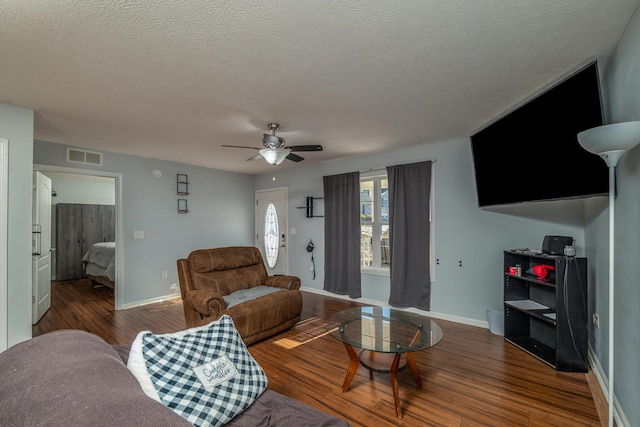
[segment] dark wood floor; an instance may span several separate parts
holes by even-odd
[[[347,393],[343,393],[341,387],[349,360],[343,345],[324,331],[324,319],[336,311],[360,304],[304,291],[303,321],[290,330],[248,347],[251,353],[264,369],[269,379],[269,388],[345,419],[355,426],[601,426],[587,374],[557,372],[485,329],[437,319],[444,332],[444,340],[435,347],[417,354],[416,361],[423,380],[423,389],[418,389],[409,370],[403,371],[398,376],[404,418],[397,419],[388,375],[377,373],[370,379],[368,371],[360,367]],[[111,344],[126,345],[131,343],[139,331],[147,330],[157,333],[174,332],[185,328],[182,306],[179,299],[118,311],[113,310],[113,292],[106,288],[93,288],[87,280],[53,282],[52,307],[32,330],[35,336],[57,329],[74,328],[95,333]]]

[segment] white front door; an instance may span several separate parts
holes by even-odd
[[[33,291],[32,302],[32,321],[35,325],[51,306],[51,199],[52,195],[51,186],[51,179],[40,172],[34,171],[33,219],[34,229],[32,247],[33,245],[33,261],[32,284]]]
[[[287,244],[288,240],[287,225],[287,188],[279,189],[259,191],[256,192],[256,246],[261,250],[264,262],[269,275],[279,274],[288,275],[288,259]]]

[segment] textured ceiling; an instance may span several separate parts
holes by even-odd
[[[491,0],[477,1],[403,0],[338,1],[282,0],[255,1],[169,0],[4,0],[0,5],[0,102],[35,110],[35,139],[252,174],[309,166],[316,162],[468,136],[593,59],[606,62],[637,5],[639,0]],[[268,122],[278,122],[288,145],[323,144],[325,152],[300,154],[307,160],[272,166],[263,161],[246,161],[256,151],[220,147],[224,144],[259,147]]]

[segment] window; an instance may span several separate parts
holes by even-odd
[[[389,238],[390,234],[389,223],[389,210],[388,183],[386,171],[378,171],[373,173],[361,174],[360,183],[360,212],[361,234],[361,269],[370,273],[378,272],[384,274],[389,272],[390,260]],[[432,178],[431,185],[430,212],[429,217],[431,233],[430,244],[430,266],[431,282],[435,281],[435,251],[434,247],[435,233],[435,225],[433,217],[434,205],[434,182]]]
[[[376,175],[370,176],[362,176],[360,182],[360,212],[361,234],[361,267],[366,268],[389,270],[389,242],[388,181],[385,171]]]
[[[279,233],[278,218],[275,206],[273,203],[269,203],[266,210],[265,219],[264,236],[265,252],[268,266],[271,268],[275,267],[277,261],[279,248]]]

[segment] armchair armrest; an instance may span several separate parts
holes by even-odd
[[[186,294],[182,302],[204,316],[210,316],[214,319],[218,318],[226,308],[226,305],[222,295],[206,290],[192,290]]]
[[[268,286],[277,287],[292,290],[299,289],[301,285],[300,278],[296,276],[284,275],[272,276],[268,276],[265,281],[265,285]]]

